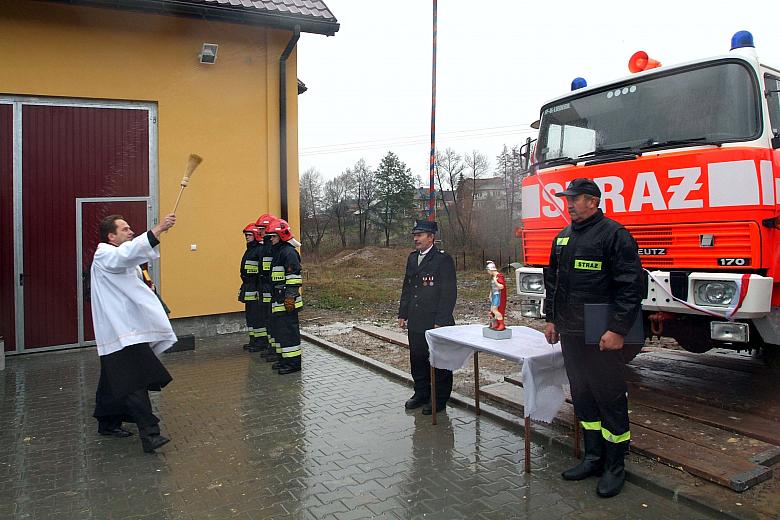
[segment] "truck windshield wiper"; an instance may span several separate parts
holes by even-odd
[[[534,165],[537,169],[542,167],[549,166],[556,166],[566,164],[573,165],[577,165],[577,160],[573,158],[566,156],[543,160],[538,162]]]
[[[616,147],[614,148],[599,148],[593,151],[579,155],[577,159],[593,158],[613,155],[638,157],[639,153],[637,149],[630,147]]]
[[[703,145],[708,145],[721,146],[721,142],[712,140],[706,137],[695,137],[697,138],[678,139],[662,141],[658,142],[651,139],[647,145],[639,147],[640,152],[652,149],[657,149],[688,145],[692,146]]]

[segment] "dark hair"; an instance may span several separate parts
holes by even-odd
[[[100,225],[99,223],[100,241],[103,242],[108,243],[108,237],[109,233],[117,234],[117,227],[116,220],[124,220],[123,216],[114,214],[116,215],[110,215],[101,220]]]

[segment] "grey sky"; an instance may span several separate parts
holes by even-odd
[[[667,65],[728,53],[732,34],[740,29],[753,32],[759,57],[767,64],[780,68],[780,6],[770,0],[743,0],[739,2],[693,2],[660,0],[644,5],[635,2],[569,1],[526,2],[518,0],[438,0],[437,149],[450,147],[462,153],[476,149],[488,156],[492,168],[503,145],[519,144],[534,133],[528,125],[538,117],[540,105],[568,91],[571,80],[582,75],[591,86],[626,76],[628,57],[639,49]],[[299,98],[300,172],[314,166],[328,179],[340,173],[363,157],[374,168],[388,150],[392,150],[427,184],[430,134],[431,49],[432,0],[324,0],[342,25],[334,38],[303,34],[298,49],[298,75],[311,89]]]

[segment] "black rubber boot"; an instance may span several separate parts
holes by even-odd
[[[585,449],[583,458],[579,464],[561,473],[563,480],[574,481],[579,481],[591,476],[597,476],[602,474],[604,467],[604,446],[605,442],[603,438],[600,430],[584,430],[583,436]]]
[[[606,498],[613,497],[619,494],[623,487],[625,480],[624,456],[628,448],[628,441],[620,443],[605,442],[605,461],[604,472],[599,481],[597,487],[597,493],[599,497]]]

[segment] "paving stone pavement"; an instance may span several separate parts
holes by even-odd
[[[196,351],[166,354],[163,358],[175,381],[152,399],[164,432],[173,441],[153,455],[142,453],[137,435],[127,439],[100,437],[92,416],[99,365],[94,349],[9,357],[0,390],[0,519],[285,519],[342,520],[371,518],[394,519],[701,519],[707,516],[627,483],[621,496],[604,501],[595,495],[596,478],[577,483],[562,482],[558,474],[574,461],[554,449],[532,445],[532,475],[523,474],[521,434],[465,410],[450,406],[434,427],[428,417],[402,409],[411,392],[407,387],[317,346],[304,344],[304,372],[280,377],[256,356],[241,352],[242,335],[199,341]]]

